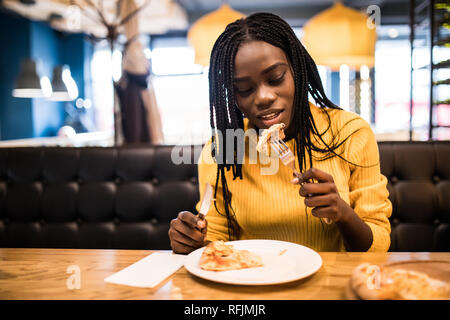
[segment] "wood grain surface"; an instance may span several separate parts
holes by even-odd
[[[104,278],[127,267],[152,253],[154,251],[136,250],[91,250],[69,249],[8,249],[0,249],[0,299],[78,299],[82,300],[111,299],[152,299],[175,300],[181,299],[198,300],[214,300],[218,299],[231,300],[260,300],[271,299],[280,300],[327,299],[346,299],[345,291],[353,269],[362,262],[381,264],[412,260],[438,260],[450,262],[450,253],[346,253],[326,252],[320,253],[324,263],[317,273],[305,279],[279,285],[261,286],[251,286],[229,285],[212,282],[198,278],[188,273],[184,267],[153,289],[138,288],[105,283]],[[67,286],[67,281],[72,274],[66,272],[69,266],[78,266],[80,270],[80,289],[71,289]]]

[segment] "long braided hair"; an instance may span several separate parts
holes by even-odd
[[[211,54],[209,74],[209,87],[211,126],[213,130],[212,143],[212,156],[218,164],[215,188],[215,195],[217,195],[219,178],[222,184],[222,193],[224,201],[225,214],[228,222],[228,231],[230,240],[239,239],[240,229],[231,206],[231,197],[225,177],[225,170],[233,172],[233,180],[238,177],[242,180],[242,162],[237,161],[237,147],[234,142],[234,155],[226,155],[227,138],[225,134],[227,129],[244,129],[243,115],[236,105],[233,81],[235,56],[241,44],[250,41],[264,41],[283,50],[292,66],[295,87],[293,123],[295,131],[295,151],[299,161],[300,173],[307,167],[306,153],[309,155],[309,166],[312,167],[312,150],[324,154],[323,160],[334,156],[343,157],[336,151],[347,139],[337,141],[333,138],[331,143],[325,142],[322,136],[331,126],[331,119],[326,112],[329,122],[328,129],[321,133],[317,128],[311,113],[308,98],[308,93],[312,95],[319,108],[341,109],[326,97],[316,64],[301,43],[290,26],[282,18],[270,13],[256,13],[249,16],[230,23],[216,41]],[[311,135],[315,136],[315,141],[321,141],[321,145],[315,145],[311,140]],[[220,158],[225,161],[217,161],[218,151],[220,152]],[[217,137],[217,131],[222,133],[220,141]],[[226,161],[232,158],[236,161]],[[216,210],[220,213],[216,206]]]

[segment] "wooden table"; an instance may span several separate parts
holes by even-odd
[[[82,300],[115,299],[214,300],[263,300],[342,299],[352,271],[359,264],[365,262],[376,264],[413,259],[425,260],[430,259],[450,261],[450,253],[342,253],[328,252],[320,253],[324,264],[319,271],[308,278],[285,284],[268,286],[239,286],[216,283],[195,277],[182,268],[154,289],[147,289],[116,285],[105,283],[103,279],[149,255],[153,251],[137,250],[91,250],[69,249],[0,249],[0,299],[78,299]],[[66,282],[72,274],[66,272],[70,266],[78,266],[80,271],[80,289],[69,289]]]

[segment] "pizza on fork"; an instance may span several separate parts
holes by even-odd
[[[275,124],[270,127],[271,128],[265,129],[263,130],[260,137],[259,136],[258,142],[256,148],[258,152],[262,152],[267,155],[269,155],[270,143],[271,136],[274,139],[279,139],[281,140],[285,138],[284,129],[286,124],[282,123],[278,123],[280,124]]]

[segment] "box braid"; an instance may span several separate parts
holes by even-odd
[[[210,60],[209,79],[209,86],[211,125],[213,130],[212,145],[212,155],[218,165],[216,180],[215,195],[217,194],[219,177],[221,181],[225,212],[228,223],[229,240],[238,239],[240,234],[240,229],[231,206],[231,197],[225,177],[225,169],[233,171],[233,180],[238,177],[242,180],[242,161],[237,161],[237,144],[233,141],[234,149],[233,162],[229,163],[226,153],[227,138],[225,133],[227,129],[244,129],[242,112],[236,106],[233,81],[235,56],[241,44],[250,41],[264,41],[283,50],[292,66],[295,86],[293,125],[296,133],[295,140],[295,151],[299,160],[300,173],[306,169],[306,151],[309,156],[309,166],[312,167],[312,150],[325,155],[323,159],[327,159],[334,156],[343,157],[336,151],[349,137],[339,142],[334,137],[331,144],[324,141],[323,136],[331,127],[331,119],[327,112],[329,123],[327,130],[321,133],[317,129],[309,107],[308,92],[312,96],[320,108],[341,109],[326,97],[316,64],[301,43],[289,25],[279,17],[270,13],[256,13],[230,23],[216,41],[213,47]],[[317,141],[322,142],[323,146],[312,144],[311,135],[315,136]],[[217,139],[217,130],[222,133],[222,142]],[[220,213],[216,206],[216,210]]]

